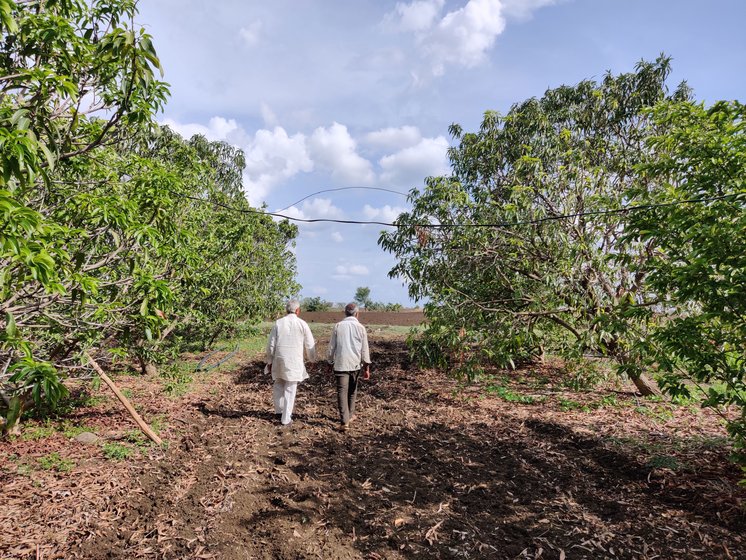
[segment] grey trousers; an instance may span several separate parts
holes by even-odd
[[[338,397],[338,407],[340,415],[341,424],[348,424],[351,418],[355,413],[355,404],[358,386],[358,382],[360,374],[360,370],[352,371],[335,371]]]

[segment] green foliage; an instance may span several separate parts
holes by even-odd
[[[675,472],[681,470],[681,465],[678,460],[674,457],[669,455],[655,455],[649,459],[647,465],[651,468],[663,468],[668,469]]]
[[[65,421],[60,424],[59,428],[62,433],[66,438],[70,439],[74,438],[80,434],[84,432],[90,432],[92,433],[96,431],[96,428],[89,427],[84,425],[76,425],[71,423],[67,421]]]
[[[357,287],[354,297],[354,301],[359,305],[366,308],[372,302],[370,298],[370,288],[366,287]]]
[[[651,111],[656,133],[648,141],[652,156],[639,167],[640,177],[628,193],[642,203],[658,205],[648,211],[636,213],[629,218],[628,235],[658,248],[644,265],[647,276],[646,288],[662,302],[655,312],[662,318],[649,340],[644,341],[651,363],[660,369],[662,387],[676,399],[688,399],[698,384],[704,392],[704,405],[718,408],[735,404],[741,414],[727,425],[739,450],[746,450],[746,266],[746,106],[736,102],[719,102],[710,107],[688,103],[662,103]],[[671,204],[678,201],[708,199],[705,203]]]
[[[310,312],[319,312],[328,311],[332,306],[331,302],[325,301],[321,297],[312,297],[304,298],[301,303],[301,307],[303,311]]]
[[[597,406],[600,408],[614,408],[620,406],[616,395],[611,395],[607,395],[601,398]]]
[[[495,394],[505,401],[510,402],[524,404],[534,404],[536,400],[535,398],[528,395],[524,395],[513,391],[507,387],[490,383],[485,386],[485,391],[490,394]]]
[[[49,437],[55,433],[55,427],[50,425],[47,422],[46,424],[33,426],[24,430],[21,439],[28,441],[32,441],[37,440],[44,439]]]
[[[575,358],[589,351],[609,356],[646,391],[634,342],[645,329],[647,294],[643,287],[644,274],[631,271],[630,264],[648,259],[650,245],[623,237],[623,214],[576,215],[622,207],[627,201],[626,187],[634,180],[635,166],[644,159],[650,119],[649,109],[665,99],[685,99],[689,92],[684,84],[671,95],[665,83],[670,70],[668,59],[662,57],[653,63],[640,62],[634,73],[606,76],[601,83],[590,81],[549,90],[539,99],[533,98],[512,107],[506,115],[488,111],[478,132],[466,133],[455,123],[450,131],[459,144],[449,151],[452,175],[427,179],[424,189],[410,191],[412,210],[399,216],[396,230],[383,232],[378,243],[400,261],[389,274],[407,280],[411,298],[430,300],[424,310],[429,321],[423,334],[431,351],[440,348],[446,362],[456,353],[469,354],[463,358],[503,367],[534,358],[547,351]],[[577,216],[571,219],[554,219],[563,215]]]
[[[143,369],[149,364],[166,361],[184,340],[212,344],[220,334],[228,334],[239,319],[255,323],[278,309],[283,299],[297,290],[292,245],[298,229],[286,222],[277,223],[253,209],[245,198],[241,182],[245,155],[234,147],[197,136],[187,141],[155,124],[154,117],[168,97],[167,85],[155,78],[161,67],[150,37],[133,22],[138,7],[135,0],[15,3],[1,0],[0,17],[4,40],[0,45],[0,249],[0,366],[11,375],[0,378],[6,430],[31,406],[56,407],[65,397],[64,379],[80,374],[85,351],[105,347],[95,358],[106,363],[135,356]]]
[[[174,363],[161,371],[160,376],[164,381],[164,392],[172,396],[180,396],[186,394],[189,390],[194,380],[193,368],[190,364],[182,363]]]
[[[559,396],[557,399],[561,410],[564,412],[579,410],[586,412],[589,411],[589,408],[576,401],[571,399],[567,399],[563,397]]]
[[[563,369],[565,373],[568,377],[563,384],[574,391],[588,391],[593,389],[606,380],[607,377],[601,365],[592,361],[580,358],[582,359],[570,360],[566,362]]]
[[[65,459],[60,456],[58,452],[53,452],[36,459],[41,469],[46,470],[54,470],[60,472],[70,472],[75,465],[74,461],[70,459]]]
[[[107,459],[116,460],[123,460],[129,458],[135,452],[132,448],[122,444],[109,442],[102,445],[103,454]]]
[[[396,312],[401,311],[402,307],[401,304],[395,303],[391,303],[375,302],[371,301],[365,306],[366,310],[371,311],[375,311]]]

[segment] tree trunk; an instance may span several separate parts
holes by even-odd
[[[638,374],[640,375],[630,377],[635,386],[642,396],[660,395],[661,393],[655,382],[651,380],[643,374]]]

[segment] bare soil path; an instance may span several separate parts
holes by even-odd
[[[403,341],[373,338],[374,378],[361,389],[359,416],[348,433],[338,432],[332,377],[321,363],[311,370],[311,379],[300,387],[293,428],[279,430],[270,406],[271,389],[258,361],[245,360],[238,368],[212,376],[200,390],[172,403],[165,435],[172,442],[165,454],[123,463],[89,462],[65,476],[50,477],[37,504],[58,500],[54,515],[67,511],[74,523],[63,542],[50,544],[49,537],[35,536],[43,558],[385,559],[434,558],[673,559],[746,558],[744,492],[737,487],[739,472],[728,460],[722,429],[709,413],[678,408],[661,420],[635,410],[634,397],[620,393],[614,398],[631,405],[589,410],[571,410],[554,397],[539,404],[518,404],[492,394],[482,386],[465,389],[441,374],[411,368]],[[2,540],[9,558],[34,558],[36,552]],[[82,500],[75,477],[97,487],[97,496]],[[3,470],[0,481],[21,492],[18,480]],[[44,493],[49,488],[68,488],[70,495]],[[163,405],[154,394],[148,406],[162,411]],[[52,528],[26,528],[47,536]],[[10,521],[0,515],[0,529]]]

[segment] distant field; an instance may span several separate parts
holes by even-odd
[[[362,311],[358,318],[363,324],[372,325],[412,326],[422,324],[424,317],[422,311],[385,312],[381,311]],[[334,323],[344,319],[344,311],[328,311],[326,312],[309,312],[301,313],[301,318],[310,323]]]

